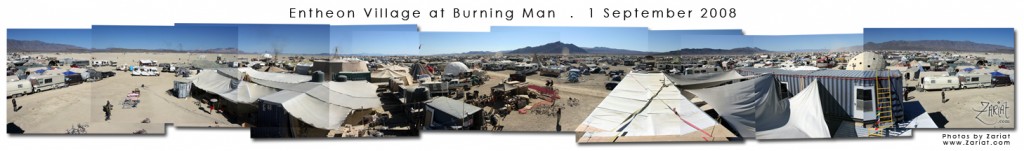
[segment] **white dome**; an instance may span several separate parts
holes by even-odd
[[[886,66],[886,62],[884,57],[875,53],[871,52],[864,52],[856,56],[851,58],[847,64],[846,70],[856,70],[875,71],[884,70]]]
[[[444,69],[444,73],[447,74],[453,74],[451,75],[460,74],[465,72],[469,72],[470,70],[468,66],[461,62],[449,62]]]

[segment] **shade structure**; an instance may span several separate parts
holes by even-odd
[[[577,128],[576,131],[584,133],[578,141],[583,142],[605,142],[623,140],[665,141],[692,140],[690,141],[711,140],[715,138],[735,137],[711,117],[689,102],[666,76],[660,73],[632,73],[627,75]]]
[[[752,78],[752,76],[741,76],[738,72],[734,71],[727,71],[725,72],[721,72],[702,74],[680,75],[668,75],[668,78],[677,86],[684,89],[692,89],[707,88],[721,85],[726,84],[733,81],[748,78]]]
[[[762,104],[767,101],[775,102],[779,101],[777,89],[779,88],[772,75],[765,75],[749,80],[732,84],[717,87],[702,89],[687,90],[698,98],[702,99],[715,109],[715,110],[742,138],[755,138],[756,125],[758,109],[758,105]]]
[[[389,69],[381,69],[374,71],[371,75],[372,81],[377,82],[387,82],[383,80],[386,80],[397,79],[400,81],[404,82],[404,84],[412,84],[413,78],[412,76],[407,73],[393,70]]]
[[[260,98],[261,100],[273,105],[279,105],[285,109],[290,115],[305,123],[321,129],[332,130],[340,128],[342,124],[348,116],[356,110],[364,109],[368,109],[381,106],[380,98],[376,94],[375,89],[377,86],[364,81],[357,81],[337,82],[330,81],[326,82],[305,82],[283,90]]]
[[[823,101],[834,101],[829,94],[824,88],[817,80],[813,80],[811,85],[795,95],[788,99],[780,101],[767,101],[759,106],[756,137],[759,139],[795,139],[818,138],[831,138],[831,134],[827,123],[823,109]]]

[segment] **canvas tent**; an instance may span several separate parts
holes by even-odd
[[[337,82],[330,81],[328,82],[305,82],[272,94],[259,98],[260,107],[271,106],[282,108],[290,115],[299,120],[314,127],[325,130],[332,130],[340,128],[349,115],[358,110],[369,109],[381,106],[380,98],[376,95],[375,89],[377,86],[364,81],[359,81]]]
[[[771,75],[766,75],[751,80],[712,88],[703,89],[687,90],[690,93],[703,100],[713,107],[718,114],[729,124],[729,126],[743,138],[755,138],[757,107],[767,101],[775,102],[779,100],[777,91],[778,87]]]
[[[409,85],[407,84],[412,84],[413,78],[412,76],[407,73],[402,72],[389,69],[381,69],[374,71],[371,75],[371,82],[387,82],[392,79],[396,79],[404,84]]]
[[[584,132],[578,141],[583,142],[648,141],[721,141],[728,137],[735,137],[735,135],[729,132],[714,119],[689,102],[664,74],[658,73],[633,73],[627,75],[577,128],[576,132]]]
[[[787,100],[777,101],[768,101],[764,102],[759,106],[756,123],[756,138],[761,139],[795,139],[818,138],[831,138],[831,133],[827,124],[822,106],[824,101],[835,101],[831,97],[828,92],[823,92],[824,88],[817,80],[813,80],[811,85]]]

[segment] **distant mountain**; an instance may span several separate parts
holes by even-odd
[[[841,47],[837,48],[825,49],[801,49],[785,51],[786,52],[840,52],[859,51],[863,51],[863,47],[861,45],[857,45],[855,46]]]
[[[869,42],[864,45],[864,50],[912,50],[935,51],[955,51],[978,52],[1005,52],[1014,53],[1014,48],[1005,46],[972,42],[970,41],[933,40],[927,40],[909,41],[897,40],[895,41],[890,41],[879,43]]]
[[[81,47],[72,45],[55,43],[51,43],[35,40],[23,40],[7,39],[7,48],[9,52],[83,52],[88,51],[88,48]]]
[[[561,54],[563,49],[564,48],[568,48],[570,54],[582,54],[589,53],[584,49],[579,47],[573,44],[568,44],[558,41],[556,42],[550,43],[538,46],[530,46],[509,51],[508,53],[513,54],[535,54],[533,53],[542,54]]]
[[[624,55],[643,55],[654,54],[654,52],[649,52],[632,50],[624,49],[613,48],[603,47],[595,47],[591,48],[584,48],[586,51],[592,54],[603,54]]]
[[[724,49],[702,48],[686,48],[662,53],[654,54],[657,55],[744,55],[762,53],[769,53],[769,51],[755,47],[740,47],[742,48]]]
[[[184,50],[162,49],[145,49],[123,48],[108,48],[104,49],[96,49],[92,51],[99,52],[156,52],[179,53],[184,53],[188,52],[195,53],[213,53],[230,54],[235,53],[242,54],[247,53],[241,51],[236,48],[217,48],[197,50]]]

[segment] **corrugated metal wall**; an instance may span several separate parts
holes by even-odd
[[[775,72],[771,69],[764,69],[746,70],[740,69],[739,73],[744,76],[760,74],[775,74],[776,80],[781,83],[782,82],[788,83],[787,87],[791,96],[801,91],[808,86],[815,79],[819,80],[834,97],[844,111],[824,111],[827,112],[846,112],[850,117],[854,117],[854,114],[862,114],[860,113],[854,113],[856,105],[854,88],[860,86],[874,89],[876,84],[874,72],[888,72],[881,75],[890,77],[888,81],[892,87],[892,93],[894,109],[902,108],[902,104],[904,96],[902,73],[896,70],[886,71],[861,71],[839,70],[821,70],[813,72],[804,72],[806,73],[781,71],[783,73]],[[902,110],[896,110],[893,112],[902,112]],[[901,121],[898,117],[895,121]]]

